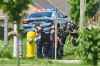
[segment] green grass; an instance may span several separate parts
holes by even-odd
[[[50,60],[44,59],[21,59],[20,62],[21,65],[19,66],[88,66],[90,65],[78,64],[68,64],[55,62],[51,62]],[[0,59],[0,66],[16,66],[17,61],[15,60],[17,59],[6,59],[2,58],[4,59]]]
[[[20,66],[89,66],[91,65],[87,65],[77,64],[20,64]],[[16,66],[16,64],[0,64],[0,66]]]
[[[53,62],[51,62],[46,59],[21,59],[20,62],[21,65],[19,66],[89,66],[91,65],[79,64],[68,64]],[[10,40],[8,46],[6,47],[1,55],[2,55],[1,58],[2,56],[2,60],[0,57],[0,66],[16,66],[17,61],[15,60],[17,59],[11,59],[12,57],[12,52],[13,48],[11,47],[13,47],[13,43],[11,42],[14,40]],[[64,57],[64,59],[77,59],[75,58],[77,57],[72,54],[66,54]],[[25,58],[25,54],[26,48],[25,50],[26,44],[25,40],[23,40],[23,50],[24,56]],[[0,41],[0,48],[1,46],[2,44],[3,46],[3,41]],[[5,58],[11,58],[9,59],[3,59]],[[70,50],[66,50],[68,51]],[[99,64],[98,66],[100,66]],[[68,53],[69,52],[67,52],[67,53]]]

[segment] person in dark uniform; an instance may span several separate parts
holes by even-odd
[[[73,46],[77,46],[77,42],[76,41],[78,37],[78,31],[77,33],[78,29],[78,26],[75,24],[70,22],[66,22],[65,26],[66,24],[65,28],[69,34],[70,34],[72,38],[72,42]]]
[[[62,34],[63,32],[61,28],[60,29],[60,24],[58,22],[57,27],[57,32],[58,30],[57,34],[58,32],[57,37],[57,58],[60,59],[63,57],[63,47],[64,45],[62,41],[62,36],[63,38]]]
[[[52,23],[53,22],[45,22],[41,24],[41,25],[43,29],[41,34],[42,38],[41,36],[42,40],[44,49],[43,50],[44,57],[49,58],[51,57],[51,47],[50,34]]]
[[[55,55],[55,29],[53,24],[51,30],[50,35],[51,47],[51,59],[54,59]]]
[[[60,37],[61,38],[61,42],[60,51],[60,58],[63,58],[64,54],[64,47],[66,39],[68,35],[68,32],[63,28],[64,29],[61,29],[59,38]]]
[[[42,53],[43,48],[43,44],[41,40],[42,39],[41,36],[42,29],[40,25],[38,25],[37,27],[36,25],[37,33],[36,41],[37,47],[37,56],[38,58],[42,58],[43,56],[43,51]]]
[[[73,29],[72,33],[71,31],[72,39],[73,46],[78,46],[77,40],[78,38],[78,26],[75,24],[74,23],[72,27]]]

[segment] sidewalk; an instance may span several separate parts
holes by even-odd
[[[60,63],[64,63],[68,64],[66,63],[70,64],[68,63],[74,64],[72,63],[79,64],[82,62],[79,60],[53,60],[51,61]]]

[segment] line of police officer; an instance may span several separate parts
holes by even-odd
[[[47,31],[49,31],[47,34],[39,24],[36,28],[37,28],[37,34],[38,32],[37,39],[36,43],[37,41],[37,57],[43,57],[50,58],[54,58],[55,54],[54,56],[55,52],[55,44],[54,46],[55,42],[55,38],[54,40],[55,37],[54,36],[55,32],[54,34],[55,29],[53,24],[50,26],[44,28],[51,28],[51,29]],[[63,55],[63,47],[64,43],[61,42],[62,40],[61,41],[62,37],[60,34],[60,27],[59,23],[57,29],[58,27],[58,33],[57,40],[58,38],[57,45],[57,57],[61,58]]]
[[[55,36],[55,31],[54,24],[48,24],[48,26],[47,24],[45,28],[43,24],[43,28],[41,25],[37,25],[36,27],[37,31],[38,34],[36,38],[37,48],[37,57],[42,58],[42,57],[49,58],[54,58],[55,54],[55,39],[53,38],[55,38],[54,34]],[[59,27],[61,27],[59,23],[57,25],[57,51],[56,55],[57,53],[57,58],[60,59],[63,57],[64,50],[63,50],[65,42],[67,35],[69,35],[70,32],[72,34],[72,38],[73,37],[77,35],[72,31],[76,31],[74,29],[77,27],[73,24],[69,22],[68,21],[62,29]],[[45,29],[47,29],[47,30],[43,30]],[[72,42],[75,43],[75,42],[76,41]],[[51,28],[49,29],[46,28]],[[77,38],[76,36],[75,39]]]

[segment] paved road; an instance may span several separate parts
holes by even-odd
[[[56,8],[60,10],[58,11],[60,11],[64,14],[69,15],[69,11],[70,9],[68,4],[66,0],[36,0],[36,4],[41,7],[48,8]]]

